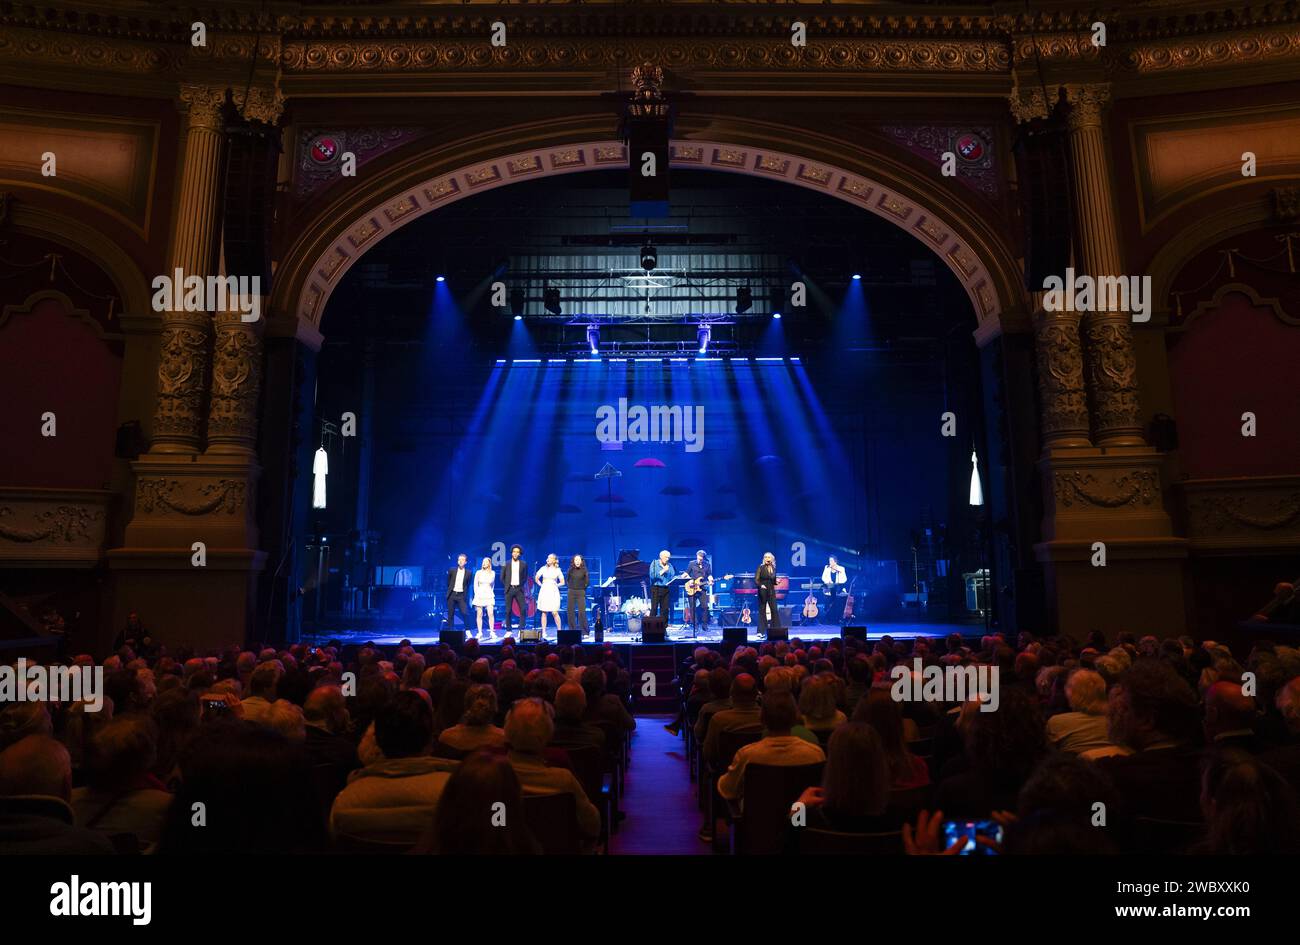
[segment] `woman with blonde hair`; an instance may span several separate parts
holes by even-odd
[[[473,580],[473,595],[472,604],[475,609],[478,637],[482,638],[484,617],[486,612],[488,628],[491,639],[496,639],[494,616],[493,612],[495,596],[494,590],[495,572],[490,558],[484,556],[479,570],[475,572]]]
[[[558,565],[558,556],[552,553],[547,556],[545,565],[535,574],[535,581],[541,588],[537,597],[537,609],[541,617],[541,635],[545,638],[548,614],[554,619],[557,636],[561,626],[559,615],[561,600],[559,588],[565,585],[564,575]]]

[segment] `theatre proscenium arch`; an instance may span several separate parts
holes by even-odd
[[[765,147],[741,146],[712,141],[680,140],[671,144],[671,167],[698,168],[771,178],[822,192],[854,204],[910,232],[933,251],[954,271],[970,298],[977,320],[976,340],[981,344],[999,334],[1005,305],[988,262],[953,227],[932,210],[897,189],[833,165]],[[627,167],[626,147],[618,140],[607,140],[530,149],[472,164],[422,182],[350,222],[309,268],[293,305],[300,325],[310,325],[318,332],[328,298],[349,268],[382,238],[419,217],[468,196],[519,181],[604,168]]]

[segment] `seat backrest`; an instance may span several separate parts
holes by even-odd
[[[525,795],[523,799],[524,813],[530,830],[545,854],[550,855],[577,854],[581,852],[580,836],[576,812],[576,801],[573,795],[568,793]]]
[[[773,854],[781,852],[790,826],[790,808],[806,788],[820,784],[824,767],[824,761],[811,764],[792,766],[783,766],[749,763],[744,770],[742,823],[737,835],[736,853],[744,854]]]
[[[810,855],[882,855],[903,854],[902,831],[880,833],[846,833],[809,827],[798,831],[798,853]]]
[[[720,764],[723,767],[729,766],[738,750],[745,745],[758,741],[762,736],[761,728],[755,727],[744,729],[723,731],[719,733],[718,744],[719,748]]]
[[[1135,831],[1136,852],[1147,853],[1181,853],[1204,837],[1206,828],[1203,823],[1168,820],[1139,816],[1134,818]]]
[[[913,821],[917,813],[929,807],[933,793],[933,785],[924,785],[918,787],[901,790],[894,790],[889,793],[888,809],[906,821]]]
[[[393,840],[375,839],[340,833],[335,838],[335,849],[341,853],[365,855],[399,855],[408,853],[414,844],[409,840]]]
[[[464,760],[470,753],[454,747],[440,741],[435,742],[431,755],[435,757],[452,760]]]
[[[606,764],[604,752],[599,748],[593,746],[578,748],[567,748],[572,769],[587,795],[589,800],[596,802],[600,796]]]

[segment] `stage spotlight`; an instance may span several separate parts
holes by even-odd
[[[711,327],[706,324],[700,324],[697,329],[698,350],[700,354],[705,354],[709,343],[711,339]]]
[[[521,288],[512,288],[509,294],[509,302],[512,313],[517,320],[521,318],[525,309],[527,297],[525,291]]]
[[[778,311],[772,313],[772,317],[775,319],[782,319],[782,314]]]
[[[749,310],[752,306],[752,290],[748,287],[742,287],[737,290],[735,314],[743,314]]]
[[[591,354],[595,355],[599,353],[599,342],[600,334],[598,325],[592,324],[587,327],[586,331],[586,335]]]
[[[771,288],[771,311],[774,318],[780,318],[785,305],[785,288],[783,284],[779,283],[774,283]]]
[[[548,286],[544,288],[543,297],[544,308],[550,313],[557,316],[562,314],[559,289]]]
[[[514,321],[518,321],[522,320],[522,315],[517,314],[513,316]]]
[[[436,283],[443,283],[446,281],[446,277],[440,274],[436,276]]]
[[[854,273],[851,278],[855,281],[860,281],[862,277],[860,273]]]
[[[644,271],[649,272],[653,271],[657,266],[657,251],[653,245],[647,243],[641,247],[640,264]]]

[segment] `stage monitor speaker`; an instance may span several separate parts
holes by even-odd
[[[534,627],[520,629],[518,638],[520,642],[539,642],[542,638],[542,634],[540,628]]]
[[[581,644],[582,631],[573,629],[562,629],[558,631],[558,644],[572,646]]]
[[[642,619],[642,643],[661,643],[666,642],[666,631],[667,619],[662,616],[647,616]]]
[[[448,645],[454,650],[458,652],[463,649],[466,634],[464,630],[442,629],[439,634],[439,643]]]
[[[1043,291],[1045,278],[1053,275],[1063,279],[1070,260],[1072,221],[1070,205],[1071,184],[1069,158],[1068,130],[1063,119],[1055,117],[1045,120],[1022,124],[1014,148],[1025,251],[1025,287],[1032,292]]]
[[[866,642],[868,629],[866,625],[860,624],[845,624],[842,628],[842,636],[845,640],[851,638]]]
[[[749,628],[745,625],[723,626],[723,643],[732,648],[747,644],[748,640],[747,632]]]
[[[778,626],[774,625],[769,625],[766,638],[769,642],[781,640],[789,640],[789,635],[790,625],[788,621]]]

